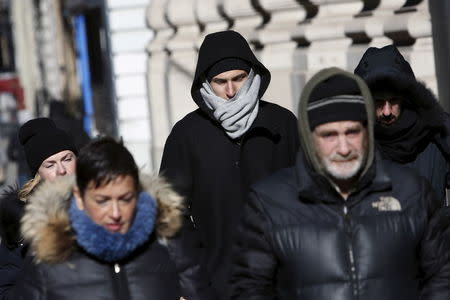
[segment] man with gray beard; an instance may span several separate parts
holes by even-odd
[[[234,249],[232,280],[232,299],[345,300],[349,299],[386,300],[408,299],[447,300],[450,293],[450,208],[440,209],[429,183],[408,168],[386,161],[380,160],[375,152],[373,128],[375,115],[371,94],[366,84],[358,76],[335,68],[320,71],[305,86],[300,100],[298,113],[301,147],[294,167],[281,170],[252,187],[239,234]]]

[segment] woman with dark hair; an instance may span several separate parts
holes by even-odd
[[[75,163],[77,151],[72,139],[66,132],[56,127],[53,121],[47,118],[37,118],[29,121],[22,125],[19,130],[18,135],[20,143],[23,147],[30,172],[33,178],[24,184],[20,189],[12,187],[0,198],[0,235],[1,239],[0,246],[0,299],[8,299],[8,292],[14,284],[18,273],[21,267],[27,248],[22,241],[22,238],[19,232],[20,222],[23,212],[24,207],[35,190],[43,181],[52,181],[60,177],[73,174],[75,171]]]
[[[182,295],[188,299],[212,299],[203,294],[208,287],[191,276],[190,288],[186,288],[186,278],[181,273],[195,274],[198,266],[186,264],[189,258],[177,256],[180,252],[173,243],[173,239],[182,227],[182,198],[170,188],[168,184],[159,177],[151,178],[139,176],[139,171],[131,154],[123,145],[110,138],[103,138],[89,144],[81,150],[77,161],[76,178],[65,178],[56,182],[45,182],[33,195],[22,220],[22,233],[33,257],[27,258],[14,291],[14,299],[32,300],[36,299],[59,300],[82,299],[135,299],[179,299]]]

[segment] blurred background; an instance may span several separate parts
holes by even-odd
[[[263,99],[277,103],[295,112],[299,96],[306,81],[316,72],[325,67],[336,66],[352,71],[367,48],[395,44],[410,63],[417,77],[437,94],[445,108],[449,109],[450,47],[450,1],[438,0],[0,0],[0,136],[0,183],[15,183],[21,157],[15,136],[18,126],[30,118],[41,116],[51,117],[68,131],[83,130],[92,137],[102,133],[122,138],[135,157],[140,167],[146,171],[157,171],[165,141],[174,123],[196,108],[190,96],[190,87],[195,69],[198,48],[206,34],[220,30],[233,29],[245,36],[261,60],[272,73],[272,82]]]

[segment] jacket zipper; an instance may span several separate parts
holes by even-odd
[[[115,294],[115,298],[119,300],[130,299],[130,295],[129,293],[127,280],[126,280],[124,272],[122,272],[121,266],[117,263],[116,262],[113,266],[113,289]]]
[[[348,214],[348,209],[346,204],[344,204],[343,209],[344,217],[344,221],[345,231],[348,238],[348,255],[350,264],[352,293],[354,297],[358,296],[357,278],[355,262],[352,241],[350,223],[350,217]]]

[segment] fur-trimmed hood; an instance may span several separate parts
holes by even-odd
[[[390,45],[380,48],[371,47],[366,50],[354,72],[366,81],[373,95],[375,92],[387,91],[394,92],[403,97],[406,101],[408,106],[418,113],[422,120],[426,123],[427,127],[438,131],[445,130],[445,113],[432,91],[421,82],[416,79],[410,65],[404,58],[394,45]]]
[[[72,190],[75,185],[75,177],[69,176],[54,182],[45,182],[34,192],[25,208],[25,212],[21,222],[21,231],[25,240],[30,246],[31,253],[34,255],[37,261],[49,263],[56,263],[64,261],[68,258],[75,248],[76,244],[76,236],[71,226],[68,211],[72,194]],[[155,227],[155,231],[158,238],[163,239],[173,237],[179,230],[182,225],[182,219],[183,201],[182,197],[178,195],[162,177],[155,176],[151,177],[145,175],[140,177],[143,190],[152,196],[157,201],[157,217]]]

